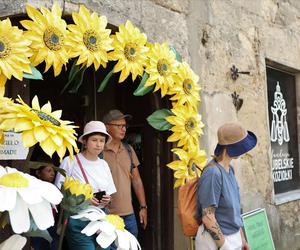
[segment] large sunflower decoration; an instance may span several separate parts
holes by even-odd
[[[70,58],[75,58],[68,80],[63,91],[72,83],[75,83],[71,91],[76,92],[81,84],[85,70],[92,66],[96,72],[102,65],[104,69],[109,61],[117,61],[101,83],[98,92],[103,91],[113,73],[120,73],[118,82],[123,82],[131,75],[132,82],[140,78],[140,84],[134,92],[135,96],[141,96],[153,90],[153,92],[160,91],[161,98],[168,96],[172,103],[172,109],[157,110],[146,119],[150,125],[161,131],[168,130],[172,133],[168,138],[169,142],[176,143],[176,148],[172,151],[179,159],[167,165],[175,171],[176,187],[183,184],[185,180],[195,177],[198,168],[202,168],[205,161],[205,154],[200,149],[199,137],[203,134],[201,117],[197,111],[200,100],[200,93],[199,78],[181,57],[178,52],[167,43],[147,43],[147,36],[143,33],[129,21],[120,25],[118,30],[113,36],[107,26],[107,18],[87,9],[84,5],[80,5],[79,11],[72,13],[73,23],[68,25],[62,18],[62,10],[56,2],[50,10],[42,6],[40,11],[29,4],[26,5],[26,11],[31,20],[24,20],[20,22],[27,31],[23,32],[15,27],[11,26],[9,19],[0,22],[0,95],[4,93],[4,83],[13,76],[22,81],[23,72],[31,74],[31,66],[36,66],[45,61],[46,65],[45,72],[53,66],[55,76],[59,75]],[[77,151],[74,127],[67,121],[61,121],[61,111],[52,112],[50,102],[40,108],[37,96],[32,101],[32,107],[25,104],[21,98],[17,99],[17,103],[5,101],[10,104],[0,109],[0,140],[4,140],[1,131],[13,129],[21,133],[25,146],[30,147],[38,142],[43,149],[50,157],[56,151],[61,159],[67,151],[73,156],[73,150]]]
[[[62,14],[62,11],[57,2],[53,6],[51,11],[45,7],[41,7],[41,12],[39,11],[29,4],[26,5],[26,9],[28,16],[33,20],[25,20],[21,21],[22,26],[27,29],[24,36],[32,41],[30,47],[34,53],[30,58],[32,65],[36,66],[45,61],[46,65],[45,72],[48,71],[51,66],[53,66],[55,76],[58,76],[61,72],[63,66],[66,66],[70,56],[67,50],[66,44],[68,39],[68,33],[66,21],[61,18]]]
[[[198,81],[199,81],[199,77],[190,69],[189,65],[185,62],[179,64],[177,77],[177,81],[176,81],[174,86],[170,89],[169,94],[174,95],[169,99],[176,102],[177,102],[178,105],[183,105],[185,104],[189,106],[194,109],[197,109],[198,106],[200,101],[200,87]]]
[[[25,72],[31,74],[30,62],[28,58],[32,53],[29,47],[31,40],[24,38],[23,31],[16,26],[12,26],[11,22],[9,18],[0,21],[0,96],[3,96],[5,91],[5,84],[7,79],[11,79],[12,76],[21,81],[23,80],[23,73]]]
[[[147,38],[145,34],[140,32],[138,28],[133,26],[133,25],[130,21],[126,21],[125,25],[123,24],[119,26],[119,32],[112,36],[114,40],[113,39],[113,43],[114,51],[109,54],[109,60],[117,60],[118,62],[114,67],[114,72],[122,71],[119,78],[119,82],[123,82],[129,75],[131,72],[132,76],[132,81],[134,81],[137,76],[142,76],[144,72],[144,68],[147,64],[148,59],[147,57],[148,47],[146,47]]]
[[[32,101],[32,107],[28,106],[20,97],[16,100],[16,103],[12,102],[7,103],[7,105],[0,109],[0,131],[6,131],[13,130],[22,133],[22,140],[25,147],[31,147],[38,143],[46,154],[47,154],[51,157],[55,151],[62,160],[67,150],[72,158],[74,149],[77,153],[78,149],[76,143],[76,137],[75,126],[71,125],[71,122],[62,120],[60,119],[62,112],[61,110],[53,111],[50,102],[40,107],[38,98],[36,95]]]
[[[175,188],[184,184],[186,181],[201,175],[203,169],[206,163],[206,156],[205,151],[201,150],[200,151],[198,147],[196,147],[185,150],[180,148],[176,148],[172,149],[172,152],[177,155],[179,159],[167,164],[168,167],[175,171],[174,176],[176,179],[174,186]]]
[[[155,85],[154,92],[160,89],[162,98],[164,97],[173,86],[175,82],[176,78],[177,69],[178,63],[176,60],[176,56],[170,49],[169,45],[166,43],[161,44],[156,43],[152,45],[148,55],[149,59],[149,64],[145,70],[149,75],[149,77],[145,84],[147,86]]]
[[[90,67],[93,63],[95,71],[97,71],[101,64],[105,68],[107,64],[108,60],[108,52],[113,49],[112,44],[112,39],[110,36],[111,30],[106,28],[107,24],[107,18],[104,16],[98,16],[98,14],[94,12],[90,13],[90,12],[84,5],[80,5],[79,13],[72,13],[73,20],[75,24],[68,25],[68,29],[70,30],[68,45],[70,49],[69,53],[70,57],[78,57],[76,65],[81,65],[85,67]]]

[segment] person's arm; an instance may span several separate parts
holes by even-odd
[[[139,216],[140,222],[145,230],[146,227],[147,225],[147,208],[145,195],[144,188],[139,172],[138,167],[134,167],[132,171],[132,185],[135,193],[139,202],[140,206]]]
[[[203,208],[202,211],[202,221],[205,229],[211,236],[219,248],[225,243],[225,238],[215,217],[215,208],[211,206],[212,207]]]
[[[249,246],[246,240],[244,235],[243,228],[240,228],[240,230],[242,241],[242,250],[250,250]]]

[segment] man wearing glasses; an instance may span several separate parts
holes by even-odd
[[[103,157],[107,162],[111,170],[113,178],[117,191],[116,193],[112,195],[112,201],[110,207],[110,213],[119,215],[124,219],[126,231],[127,230],[137,237],[138,233],[138,228],[132,204],[131,188],[131,184],[136,195],[140,205],[139,218],[143,228],[145,229],[147,225],[147,208],[144,187],[139,172],[138,167],[140,164],[136,154],[133,148],[127,144],[121,142],[125,137],[127,126],[127,120],[131,119],[132,115],[124,114],[118,110],[110,110],[103,118],[103,123],[106,125],[108,133],[112,136],[112,141],[106,145],[103,153]]]

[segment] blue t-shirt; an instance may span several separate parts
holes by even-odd
[[[215,212],[215,216],[218,223],[224,235],[230,235],[236,233],[243,226],[240,211],[240,199],[239,188],[235,177],[233,168],[230,167],[229,173],[220,165],[215,161],[213,160],[204,170],[200,179],[198,183],[197,200],[197,218],[202,218],[202,209],[206,208],[211,206],[216,208]]]

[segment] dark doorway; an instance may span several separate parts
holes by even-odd
[[[168,136],[168,132],[159,132],[154,129],[147,123],[146,118],[156,110],[165,107],[169,104],[167,99],[161,99],[158,93],[149,93],[142,97],[136,97],[132,94],[139,84],[139,81],[132,82],[130,78],[123,83],[117,83],[119,75],[115,74],[111,79],[109,84],[102,93],[97,93],[97,88],[99,84],[113,66],[109,64],[107,69],[100,69],[96,74],[93,69],[89,69],[85,72],[83,83],[77,93],[61,92],[67,80],[68,73],[64,72],[54,79],[52,70],[46,73],[43,81],[30,81],[30,100],[37,94],[41,105],[45,104],[48,100],[51,102],[53,110],[63,109],[63,114],[62,119],[74,121],[79,128],[77,130],[79,136],[82,132],[82,129],[85,123],[90,120],[101,120],[104,113],[111,109],[116,108],[133,115],[128,132],[128,140],[132,142],[141,163],[140,172],[145,188],[147,200],[149,222],[148,227],[145,231],[140,228],[139,233],[139,240],[143,250],[163,249],[172,250],[173,248],[173,172],[165,166],[172,160],[170,150],[172,145],[166,142]],[[138,215],[138,205],[134,197],[134,202],[136,215]],[[42,72],[44,65],[38,69]]]

